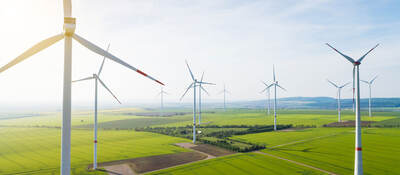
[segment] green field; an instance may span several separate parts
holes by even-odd
[[[313,126],[318,127],[289,131],[267,132],[234,136],[230,138],[238,141],[265,144],[267,148],[264,152],[300,162],[340,174],[352,174],[354,154],[354,128],[323,128],[322,125],[337,121],[336,111],[314,110],[281,110],[278,115],[278,124],[291,124],[296,127],[307,126]],[[60,135],[61,117],[59,113],[53,112],[49,113],[4,115],[0,121],[0,174],[58,174],[60,161]],[[188,150],[174,146],[173,143],[184,142],[191,142],[186,139],[145,132],[135,132],[134,128],[142,127],[171,126],[169,127],[192,125],[192,115],[188,114],[168,117],[160,117],[138,116],[132,114],[138,112],[155,112],[141,109],[130,108],[128,109],[105,110],[99,112],[99,162],[118,160],[187,151]],[[399,166],[396,166],[396,162],[400,162],[400,151],[394,147],[399,144],[400,129],[398,128],[399,112],[375,112],[373,117],[361,117],[365,121],[378,121],[372,126],[383,127],[398,127],[393,129],[385,128],[371,128],[363,130],[363,138],[364,164],[366,174],[395,174],[400,171]],[[282,160],[259,154],[247,153],[198,162],[153,173],[187,174],[190,169],[192,174],[219,174],[223,173],[254,174],[318,174],[319,172]],[[92,126],[93,122],[93,111],[74,111],[72,118],[72,170],[73,174],[104,174],[100,172],[88,172],[84,169],[92,162],[93,140]],[[240,109],[226,112],[204,113],[202,120],[204,125],[273,125],[273,117],[266,115],[264,111]],[[354,116],[351,111],[344,111],[342,120],[354,120]],[[202,128],[203,134],[218,131],[218,128]],[[12,117],[25,116],[22,118],[12,118]]]
[[[288,163],[284,161],[259,154],[253,153],[248,153],[244,154],[239,154],[208,160],[206,160],[186,165],[176,167],[151,173],[148,175],[154,175],[173,174],[179,175],[218,174],[227,175],[256,174],[280,174],[284,175],[291,174],[300,174],[305,175],[322,174],[320,172],[291,163]]]
[[[188,114],[168,117],[153,117],[129,115],[130,113],[143,112],[154,112],[141,109],[129,108],[127,109],[111,110],[100,111],[98,118],[100,128],[109,129],[130,129],[149,126],[156,127],[168,127],[192,125],[193,121],[192,114]],[[264,111],[256,110],[230,110],[227,112],[203,113],[202,120],[203,124],[216,125],[273,125],[273,115],[265,115]],[[279,124],[291,124],[298,127],[305,126],[313,126],[320,127],[323,125],[338,121],[336,111],[318,110],[320,111],[292,110],[283,110],[278,113],[277,120]],[[39,116],[2,120],[0,126],[16,126],[51,127],[57,127],[61,126],[61,113],[41,113]],[[93,123],[93,112],[89,111],[74,111],[72,119],[72,126],[79,128],[91,128]],[[362,121],[381,121],[400,117],[399,112],[375,112],[373,117],[362,117]],[[354,115],[349,111],[343,111],[342,120],[354,120]]]
[[[335,132],[339,134],[331,136],[298,143],[281,146],[270,149],[262,150],[264,152],[282,157],[300,162],[339,174],[352,174],[354,163],[354,132],[346,132],[348,129],[342,129],[343,131],[339,129]],[[362,135],[364,171],[365,174],[398,174],[400,171],[400,166],[398,166],[400,161],[400,150],[397,148],[400,143],[400,129],[384,128],[367,128],[369,129],[363,129]]]
[[[262,144],[266,145],[267,148],[289,143],[312,139],[317,139],[323,137],[328,137],[343,133],[355,131],[353,128],[306,128],[308,129],[303,129],[291,131],[266,132],[262,133],[250,134],[238,136],[233,136],[232,139],[247,142]]]
[[[37,128],[8,128],[0,128],[0,174],[12,174],[26,172],[40,174],[58,172],[60,161],[60,135],[61,131],[59,129]],[[99,130],[98,157],[99,162],[102,162],[148,156],[188,151],[184,149],[173,145],[173,143],[188,142],[189,140],[157,134],[144,132],[127,131]],[[93,131],[89,130],[72,130],[72,146],[71,150],[73,171],[77,174],[82,174],[87,166],[92,162],[93,150]]]

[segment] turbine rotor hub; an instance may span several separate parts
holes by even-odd
[[[353,63],[355,64],[353,65],[357,66],[361,64],[362,63],[357,61]]]
[[[66,36],[72,36],[74,34],[76,26],[76,18],[68,17],[64,17],[64,26],[63,24],[64,34]]]

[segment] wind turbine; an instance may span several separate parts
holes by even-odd
[[[95,113],[94,120],[94,154],[93,169],[96,170],[97,168],[97,144],[98,142],[97,137],[98,133],[97,124],[98,104],[98,82],[116,99],[118,103],[122,104],[121,103],[118,99],[112,92],[104,83],[100,78],[100,75],[103,68],[104,64],[106,58],[104,57],[101,65],[97,74],[92,74],[94,75],[85,78],[73,81],[72,80],[73,84],[75,82],[90,80],[94,79],[95,81],[95,106],[94,111],[95,109],[94,115]],[[109,44],[107,50],[107,52],[109,48]]]
[[[369,117],[372,117],[371,103],[372,97],[371,98],[372,94],[371,96],[372,92],[371,93],[372,89],[372,84],[378,76],[376,76],[370,81],[360,80],[363,82],[367,84],[368,84],[369,88]]]
[[[338,105],[338,122],[341,122],[341,92],[342,88],[343,88],[349,84],[350,82],[345,84],[341,86],[336,85],[336,84],[331,81],[327,79],[327,81],[335,87],[337,88],[337,93],[338,101],[337,99]]]
[[[196,105],[196,87],[202,84],[209,84],[214,85],[213,83],[209,83],[201,81],[199,81],[196,79],[195,78],[186,60],[185,60],[187,67],[189,71],[191,77],[193,81],[186,90],[180,99],[181,100],[189,90],[189,89],[193,88],[194,92],[193,90],[193,143],[195,143],[196,139]]]
[[[327,43],[325,44],[328,46],[338,53],[344,57],[350,62],[353,64],[353,95],[355,92],[356,98],[355,102],[356,106],[355,117],[356,121],[355,126],[356,124],[355,130],[356,128],[355,140],[356,138],[355,145],[355,161],[354,174],[357,175],[362,175],[363,173],[362,153],[361,140],[361,128],[360,107],[360,91],[359,70],[359,66],[361,62],[370,52],[376,48],[379,44],[378,44],[357,60],[355,60],[352,58],[340,52],[336,49]]]
[[[266,87],[263,91],[259,92],[262,93],[266,91],[267,95],[267,104],[268,102],[267,109],[267,114],[270,115],[270,88],[268,84],[263,81],[262,82]]]
[[[201,113],[202,115],[201,106],[202,103],[201,102],[201,97],[202,97],[201,93],[202,91],[206,92],[207,96],[208,95],[210,94],[206,91],[207,90],[203,88],[202,84],[203,84],[205,83],[201,83],[197,86],[199,86],[199,126],[201,123]],[[203,79],[204,73],[203,71],[200,82],[203,82]],[[216,84],[210,83],[208,83],[214,85]]]
[[[71,87],[72,57],[72,39],[74,39],[85,47],[94,52],[98,54],[106,57],[124,66],[145,76],[158,83],[164,85],[161,82],[148,75],[134,67],[108,52],[95,45],[77,34],[75,34],[76,20],[75,18],[71,17],[72,8],[71,4],[71,0],[63,0],[64,16],[63,32],[61,33],[46,39],[38,43],[26,51],[4,66],[0,68],[0,73],[23,61],[29,57],[45,49],[59,41],[65,38],[64,49],[64,73],[63,96],[62,132],[61,147],[61,167],[60,171],[62,175],[69,175],[71,168]]]
[[[277,87],[281,88],[282,90],[286,91],[286,89],[279,85],[278,82],[277,80],[276,82],[275,69],[273,65],[273,83],[268,86],[267,88],[269,88],[273,86],[274,88],[274,131],[278,130],[277,129],[277,115],[276,111],[277,107]]]
[[[162,89],[164,88],[162,87],[161,86],[161,90],[157,95],[158,97],[159,95],[161,99],[159,100],[161,100],[160,104],[161,104],[160,108],[161,112],[160,110],[160,116],[164,116],[164,105],[163,96],[164,94],[168,95],[168,93]]]
[[[226,93],[231,94],[227,89],[226,91],[226,87],[224,83],[224,89],[220,92],[219,93],[219,94],[223,93],[224,95],[224,112],[226,112]]]

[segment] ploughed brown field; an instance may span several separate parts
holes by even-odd
[[[229,155],[234,153],[234,152],[214,146],[206,144],[199,144],[199,145],[192,147],[191,148],[191,149],[199,151],[216,157]]]

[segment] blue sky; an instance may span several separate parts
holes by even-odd
[[[168,0],[122,0],[114,1],[96,0],[73,1],[73,16],[77,18],[77,26],[76,33],[103,47],[111,42],[111,52],[122,59],[166,83],[165,90],[172,94],[165,100],[173,102],[177,101],[191,81],[183,60],[188,60],[195,74],[199,76],[205,70],[205,79],[218,85],[207,88],[212,95],[205,100],[220,100],[223,96],[217,95],[225,82],[231,93],[230,100],[251,100],[265,98],[260,92],[263,88],[261,81],[272,82],[272,63],[276,66],[278,80],[289,92],[279,92],[279,97],[298,96],[335,96],[335,90],[325,81],[326,77],[341,84],[351,80],[352,66],[343,58],[323,44],[328,42],[348,55],[357,58],[378,43],[382,44],[367,57],[361,66],[361,78],[369,79],[376,75],[380,76],[374,85],[373,94],[377,97],[400,97],[399,86],[400,65],[398,49],[400,45],[400,35],[398,31],[400,27],[400,1],[375,1],[293,0],[282,1],[268,0],[261,1],[217,0],[182,1]],[[0,29],[1,41],[0,64],[4,65],[26,49],[45,38],[62,32],[62,1],[46,0],[18,0],[0,2],[0,19],[4,25]],[[60,103],[62,96],[62,77],[63,43],[60,42],[8,71],[0,74],[0,82],[2,89],[0,93],[0,103]],[[103,79],[123,103],[144,102],[154,102],[158,100],[155,96],[159,89],[158,85],[108,60],[104,68]],[[101,58],[74,42],[73,51],[73,75],[75,79],[88,76],[97,71]],[[73,86],[73,103],[91,104],[93,97],[93,83],[88,82]],[[102,103],[113,103],[113,99],[103,90],[100,96]],[[351,98],[351,89],[346,89],[343,94],[344,98]],[[362,96],[367,97],[367,85],[362,85]],[[191,101],[190,95],[183,101]]]

